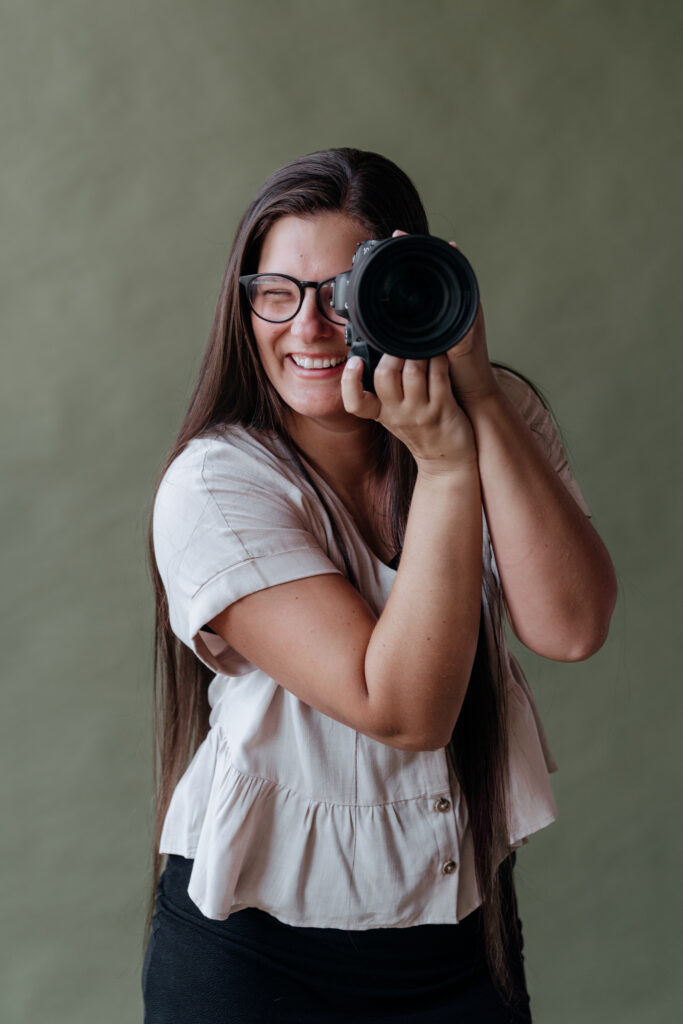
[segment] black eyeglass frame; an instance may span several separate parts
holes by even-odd
[[[239,283],[244,289],[249,307],[256,316],[269,323],[285,323],[297,316],[303,304],[306,288],[315,287],[316,299],[316,305],[320,313],[327,321],[336,326],[343,326],[345,321],[333,320],[325,311],[320,295],[320,289],[324,286],[335,280],[334,276],[319,282],[313,281],[301,281],[288,274],[280,273],[258,273],[254,274],[239,276]],[[281,320],[272,320],[257,312],[252,305],[249,286],[256,278],[278,277],[286,279],[297,285],[299,289],[300,297],[296,310],[289,316]]]

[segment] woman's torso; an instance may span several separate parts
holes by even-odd
[[[210,686],[211,730],[176,789],[163,829],[161,851],[195,859],[188,893],[207,917],[222,918],[245,906],[260,907],[288,924],[358,929],[458,921],[478,905],[468,813],[446,751],[406,752],[381,744],[304,704],[201,627],[258,575],[260,586],[296,572],[344,571],[340,539],[364,597],[379,616],[390,592],[396,572],[376,556],[341,501],[311,467],[312,488],[291,459],[239,428],[230,428],[224,435],[194,440],[167,473],[156,537],[165,581],[175,630],[217,674]],[[555,818],[543,737],[521,670],[502,648],[502,662],[509,693],[510,777],[510,843],[514,846]],[[180,500],[187,536],[164,536],[165,514]],[[485,530],[484,571],[489,591],[497,585],[488,536]],[[230,535],[220,549],[224,564],[211,556],[212,539],[226,529]],[[491,640],[497,625],[489,611],[487,623]]]

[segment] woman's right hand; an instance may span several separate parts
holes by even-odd
[[[419,471],[433,475],[446,473],[463,465],[477,463],[477,454],[473,431],[469,419],[454,397],[450,380],[448,359],[445,354],[426,360],[406,360],[384,353],[374,373],[375,394],[363,391],[362,384],[363,361],[358,357],[352,357],[347,361],[341,381],[343,403],[347,411],[361,418],[377,420],[407,446],[416,461]]]

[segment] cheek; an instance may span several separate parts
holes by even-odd
[[[274,351],[277,332],[269,329],[265,323],[261,322],[258,327],[252,326],[253,334],[259,359],[264,368],[273,362],[275,355]]]

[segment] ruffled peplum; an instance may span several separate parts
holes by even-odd
[[[529,836],[552,823],[556,819],[557,811],[548,773],[557,767],[550,753],[545,735],[528,687],[520,669],[521,682],[513,676],[508,676],[509,772],[508,813],[510,846],[515,848],[523,844]]]
[[[206,917],[222,919],[247,906],[261,908],[288,924],[312,927],[361,928],[408,926],[424,919],[425,879],[439,879],[443,862],[457,854],[457,836],[445,834],[443,850],[435,827],[433,805],[444,788],[419,797],[387,803],[357,805],[315,801],[273,781],[241,773],[231,761],[229,746],[218,725],[213,727],[175,791],[162,835],[161,850],[195,859],[187,892]],[[433,914],[434,923],[456,920],[457,886],[450,886]],[[194,797],[198,789],[193,776],[206,777],[211,770],[211,783],[203,806]],[[465,830],[456,814],[450,823],[452,832]]]
[[[317,800],[274,781],[239,770],[233,762],[228,739],[218,723],[210,731],[175,790],[162,833],[161,852],[176,853],[195,860],[187,893],[206,917],[221,920],[244,907],[258,907],[288,924],[308,927],[362,929],[456,922],[474,909],[479,902],[474,881],[473,853],[466,806],[444,751],[423,752],[425,790],[404,800],[346,803]],[[520,846],[530,834],[554,821],[555,807],[534,711],[523,687],[510,677],[510,846]],[[377,742],[359,734],[357,739],[371,751]],[[380,744],[382,755],[405,756]],[[450,806],[442,813],[444,798]]]

